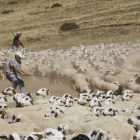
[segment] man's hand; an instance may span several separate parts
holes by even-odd
[[[21,73],[22,77],[23,76],[27,75],[25,73]]]

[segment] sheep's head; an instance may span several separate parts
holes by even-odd
[[[123,100],[128,101],[131,99],[133,99],[131,98],[135,95],[130,94],[126,92],[125,92],[122,97],[122,101],[125,101]]]
[[[62,124],[60,124],[57,128],[57,130],[61,132],[61,133],[65,135],[70,133],[71,131],[69,129],[69,125],[64,123]]]
[[[12,95],[16,94],[16,90],[12,87],[9,87],[5,89],[2,93],[5,95]]]
[[[53,109],[54,110],[50,110],[47,114],[46,112],[45,117],[53,117],[57,118],[58,116],[58,115],[57,111]]]
[[[106,132],[99,128],[97,128],[93,130],[88,133],[87,135],[90,139],[101,140],[107,140],[108,138],[108,134]]]
[[[13,115],[9,122],[9,124],[19,122],[21,121],[21,115],[16,114],[14,115]]]
[[[117,110],[113,107],[109,106],[111,107],[108,107],[104,110],[103,115],[106,116],[115,116],[117,114],[115,113],[119,111]]]
[[[37,96],[40,95],[44,97],[44,96],[49,95],[50,95],[50,93],[49,89],[43,88],[39,89],[36,93]]]
[[[92,110],[91,110],[93,114],[97,116],[98,117],[101,113],[102,115],[102,111],[103,109],[97,106],[95,108],[94,106]]]
[[[133,140],[140,140],[140,130],[138,131],[137,132],[133,137]]]
[[[42,137],[49,139],[50,138],[55,140],[56,139],[62,140],[66,140],[66,137],[59,131],[55,129],[49,128],[46,129],[42,132],[44,136]]]
[[[115,104],[115,101],[113,99],[109,98],[105,101],[105,104]]]
[[[10,107],[6,104],[0,104],[0,110],[4,110],[9,108]]]
[[[137,112],[131,116],[127,121],[130,125],[137,126],[140,128],[140,116],[139,112]]]
[[[95,98],[92,99],[89,104],[90,107],[94,107],[97,106],[102,107],[101,103],[101,99],[100,101],[99,99],[95,97]]]
[[[73,103],[73,100],[71,99],[67,99],[66,102],[65,107],[72,107]]]

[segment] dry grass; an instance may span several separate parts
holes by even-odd
[[[14,10],[14,12],[7,14],[1,14],[0,27],[1,34],[0,35],[0,48],[10,48],[12,43],[13,35],[9,32],[12,31],[15,33],[20,30],[23,34],[21,38],[22,41],[27,48],[35,48],[36,51],[49,48],[56,50],[63,48],[67,48],[73,46],[77,46],[81,44],[86,45],[98,44],[102,42],[105,43],[116,43],[120,44],[131,40],[134,42],[138,41],[140,37],[140,4],[139,0],[92,0],[86,1],[88,0],[71,0],[67,1],[63,0],[27,0],[15,0],[19,4],[8,5],[9,0],[0,0],[0,12],[10,10]],[[59,30],[60,26],[67,22],[73,22],[80,26],[78,30],[63,32]],[[56,3],[63,5],[60,7],[50,8]],[[33,38],[41,38],[37,41],[32,41]]]

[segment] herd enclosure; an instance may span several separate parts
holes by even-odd
[[[50,48],[53,50],[58,50],[62,48],[69,48],[73,46],[84,45],[92,45],[102,43],[116,43],[120,44],[126,42],[130,40],[134,42],[138,42],[140,35],[140,17],[140,4],[139,0],[87,0],[71,0],[67,1],[63,0],[10,0],[0,0],[0,32],[1,30],[0,39],[0,48],[10,48],[12,43],[13,36],[11,33],[12,30],[15,33],[20,30],[23,34],[21,40],[22,40],[26,48],[33,48],[38,51]],[[79,29],[64,32],[60,31],[60,26],[65,23],[75,23],[79,25]],[[55,7],[52,6],[57,3],[58,5]]]

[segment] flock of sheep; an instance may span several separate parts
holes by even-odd
[[[0,132],[0,139],[3,140],[67,140],[140,140],[140,87],[139,83],[140,73],[140,61],[139,56],[140,52],[140,44],[134,44],[130,41],[126,44],[103,44],[87,46],[80,45],[77,47],[74,46],[69,49],[62,49],[56,52],[55,52],[50,49],[38,52],[34,52],[33,50],[28,51],[25,48],[21,49],[22,57],[22,64],[26,71],[32,75],[31,78],[36,81],[35,75],[41,76],[42,80],[46,81],[47,76],[53,77],[52,84],[65,84],[66,80],[70,81],[70,87],[77,91],[77,95],[74,98],[70,93],[66,93],[61,97],[51,95],[51,90],[46,87],[40,89],[35,93],[17,93],[17,91],[11,87],[8,87],[0,93],[0,123],[1,127]],[[7,50],[1,50],[0,60],[1,58],[0,73],[4,81],[5,79],[5,70],[10,59],[16,55],[11,49]]]

